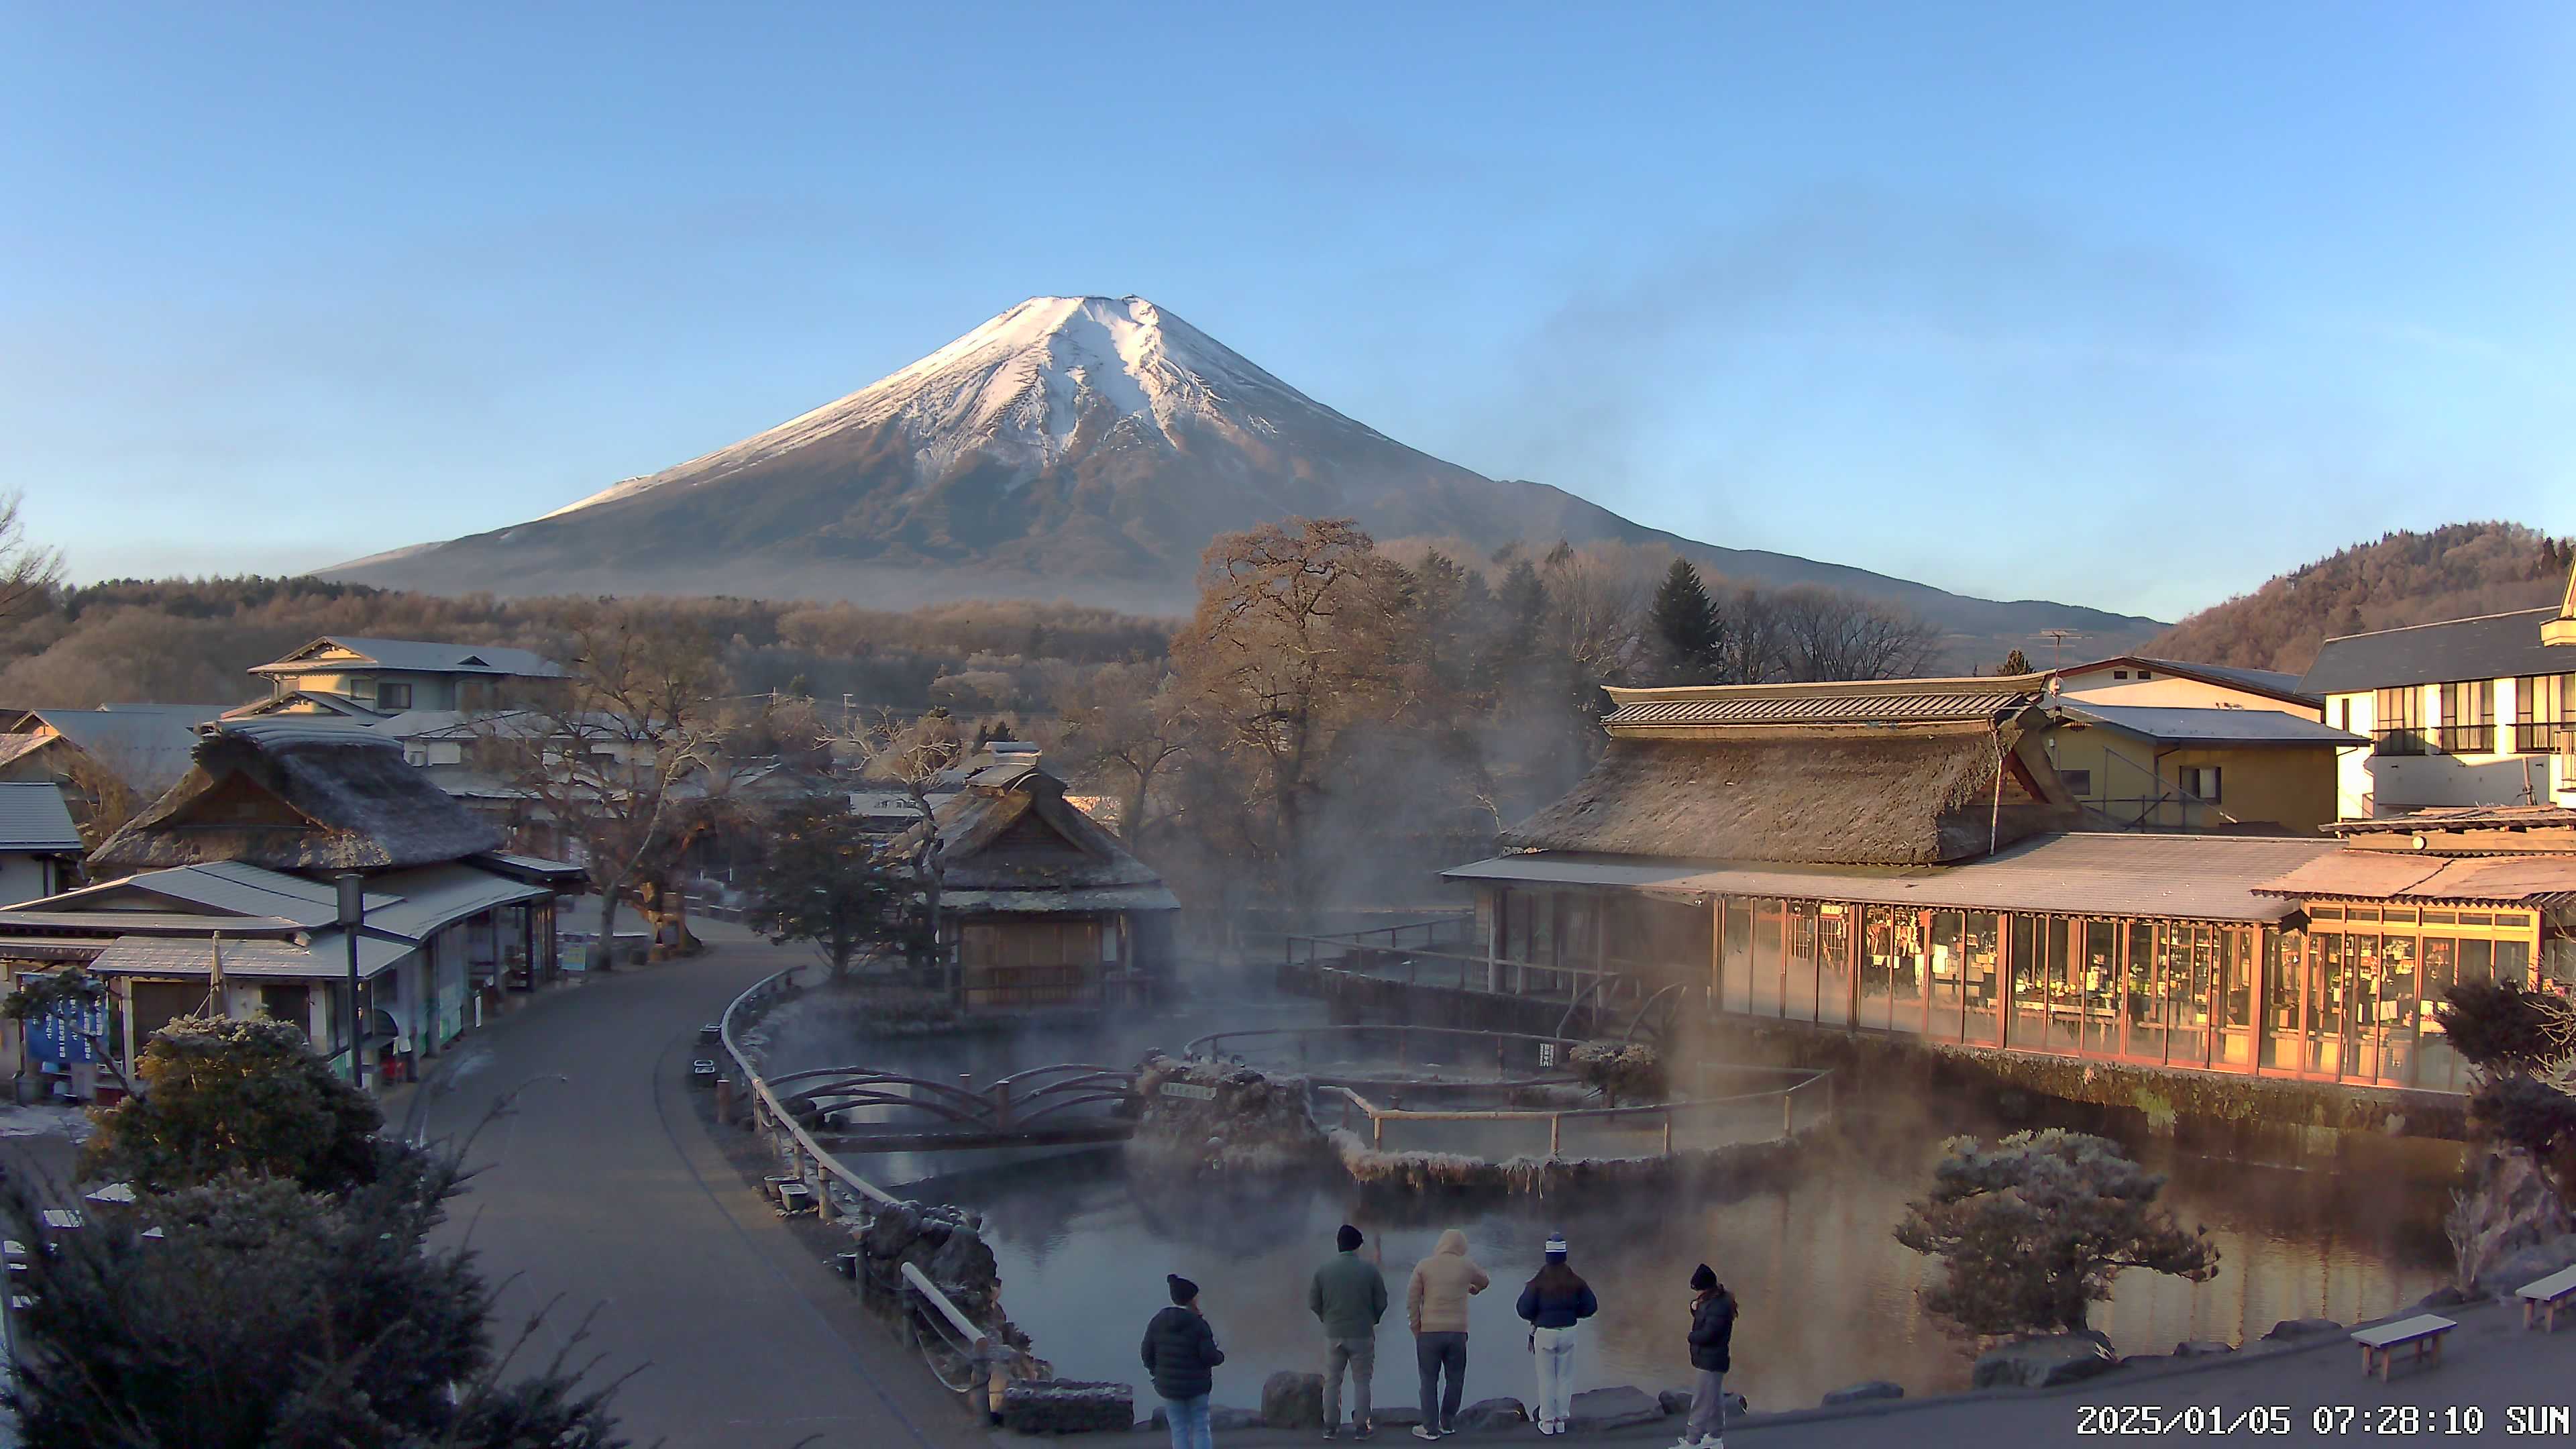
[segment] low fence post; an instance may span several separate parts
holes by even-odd
[[[1372,1133],[1372,1148],[1382,1150],[1383,1146],[1383,1133],[1384,1119],[1382,1115],[1375,1113],[1371,1113]]]
[[[1662,1155],[1668,1157],[1673,1154],[1673,1125],[1671,1112],[1667,1109],[1662,1116]]]
[[[993,1094],[995,1103],[995,1118],[997,1130],[1006,1133],[1012,1130],[1013,1108],[1011,1086],[1008,1079],[996,1082]]]
[[[1793,1087],[1783,1092],[1783,1124],[1782,1135],[1784,1141],[1794,1136],[1794,1093],[1797,1088]]]
[[[1551,1114],[1549,1120],[1549,1154],[1552,1159],[1558,1157],[1561,1151],[1561,1115]]]

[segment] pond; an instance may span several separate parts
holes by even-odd
[[[1580,1347],[1580,1386],[1688,1387],[1684,1333],[1691,1267],[1707,1260],[1742,1301],[1730,1386],[1764,1409],[1811,1407],[1825,1391],[1870,1378],[1890,1378],[1916,1394],[1966,1387],[1973,1354],[1917,1305],[1931,1266],[1891,1237],[1907,1199],[1925,1190],[1945,1131],[1999,1135],[2020,1126],[1962,1110],[1931,1124],[1905,1104],[1857,1102],[1846,1092],[1836,1132],[1812,1140],[1793,1179],[1731,1197],[1385,1208],[1338,1182],[1214,1192],[1128,1176],[1122,1148],[1007,1162],[973,1154],[853,1160],[852,1167],[920,1195],[984,1211],[1008,1310],[1062,1377],[1141,1382],[1137,1346],[1145,1321],[1166,1302],[1164,1273],[1179,1272],[1203,1285],[1203,1305],[1230,1357],[1218,1377],[1217,1402],[1252,1408],[1271,1371],[1320,1369],[1319,1331],[1305,1308],[1306,1282],[1345,1219],[1369,1234],[1365,1252],[1383,1263],[1395,1305],[1380,1336],[1379,1398],[1410,1403],[1414,1373],[1400,1304],[1406,1275],[1445,1227],[1459,1227],[1496,1285],[1472,1303],[1468,1396],[1531,1398],[1533,1372],[1512,1302],[1550,1232],[1562,1231],[1604,1306]],[[2219,1276],[2202,1285],[2132,1270],[2092,1319],[2124,1353],[2169,1352],[2179,1340],[2257,1338],[2280,1319],[2319,1315],[2349,1322],[2408,1304],[2444,1282],[2449,1254],[2438,1225],[2457,1172],[2457,1149],[2434,1143],[2364,1143],[2333,1163],[2266,1167],[2224,1147],[2199,1153],[2142,1131],[2123,1134],[2133,1155],[2171,1178],[2164,1194],[2185,1224],[2205,1223],[2223,1255]],[[871,1044],[870,1059],[921,1073],[973,1071],[980,1077],[1063,1060],[1124,1060],[1102,1044],[1041,1033]],[[1193,1021],[1177,1016],[1123,1026],[1117,1048],[1187,1041]],[[1303,1021],[1300,1002],[1263,1008],[1263,1025]]]

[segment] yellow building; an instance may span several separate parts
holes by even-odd
[[[2282,710],[2133,706],[2058,698],[2044,745],[2070,793],[2084,804],[2091,828],[2312,836],[2337,817],[2337,752],[2366,745],[2364,738]]]

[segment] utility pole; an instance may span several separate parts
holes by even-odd
[[[348,979],[347,986],[347,1018],[349,1069],[351,1084],[363,1090],[365,1085],[361,1048],[362,1018],[360,1005],[361,975],[359,943],[364,914],[363,891],[364,877],[356,873],[342,873],[335,877],[337,892],[337,920],[346,941]]]

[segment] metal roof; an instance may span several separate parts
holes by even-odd
[[[2271,922],[2295,913],[2292,903],[2255,894],[2253,888],[2339,847],[2323,840],[2122,833],[2043,835],[1986,859],[1959,865],[1894,871],[1848,868],[1626,861],[1539,853],[1490,859],[1445,871],[1447,878],[1634,889],[1658,894],[1766,896],[1908,906],[2190,920]]]
[[[2338,821],[2324,828],[2338,834],[2375,833],[2407,833],[2469,829],[2493,829],[2546,828],[2576,826],[2576,807],[2536,805],[2491,805],[2429,808],[2392,816]]]
[[[2322,698],[2303,692],[2300,676],[2288,672],[2217,665],[2139,655],[2122,655],[2050,672],[2062,678],[2073,678],[2124,665],[2142,666],[2182,678],[2195,679],[2310,704],[2322,704]]]
[[[529,884],[458,863],[427,867],[376,877],[371,882],[395,898],[386,906],[369,908],[365,928],[422,940],[441,927],[496,906],[553,896],[551,886]]]
[[[2559,616],[2555,608],[2541,608],[2326,639],[2300,686],[2304,692],[2319,696],[2409,685],[2480,680],[2576,671],[2576,647],[2543,645],[2541,625]]]
[[[2163,742],[2250,745],[2302,745],[2348,747],[2370,744],[2368,738],[2279,710],[2115,705],[2089,702],[2061,702],[2054,710],[2067,718],[2100,725],[2142,738]]]
[[[1668,700],[1626,700],[1603,722],[1610,728],[1637,726],[1717,726],[1789,723],[1805,724],[1955,722],[1989,719],[2032,697],[2026,691],[1988,690],[1977,692],[1811,694]]]
[[[59,853],[80,851],[84,846],[57,785],[42,782],[0,783],[0,851]]]
[[[249,979],[346,980],[348,967],[346,939],[336,932],[315,935],[309,948],[276,941],[223,941],[222,952],[226,976]],[[125,936],[115,939],[89,966],[96,974],[180,978],[211,976],[214,943],[203,937],[192,939]],[[361,979],[375,976],[413,952],[411,944],[360,937],[359,962]]]
[[[2576,855],[2545,855],[2470,857],[2428,857],[2364,849],[2336,851],[2258,887],[2260,894],[2296,898],[2318,897],[2515,904],[2537,906],[2576,902]]]
[[[90,710],[36,710],[31,714],[102,767],[135,788],[156,794],[178,781],[189,769],[198,740],[197,726],[224,713],[226,705],[113,704]]]
[[[249,672],[266,675],[313,673],[368,666],[411,671],[542,677],[561,676],[560,665],[532,651],[515,648],[344,636],[323,636],[274,662],[253,667]],[[304,659],[320,646],[332,646],[359,657],[355,659]]]
[[[59,931],[74,931],[203,936],[212,931],[284,936],[306,929],[305,923],[278,916],[210,916],[194,912],[101,909],[78,911],[15,908],[0,911],[0,939],[22,931],[40,934]]]

